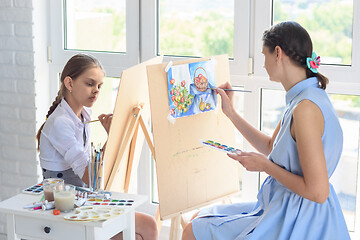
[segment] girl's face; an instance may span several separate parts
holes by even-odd
[[[98,97],[101,87],[103,84],[104,73],[102,69],[98,67],[94,67],[87,70],[77,78],[72,80],[72,89],[70,94],[77,105],[80,106],[92,107],[96,101]]]
[[[265,58],[264,64],[264,68],[265,68],[269,76],[269,80],[277,82],[278,81],[276,77],[276,69],[277,71],[276,62],[276,55],[275,51],[271,52],[267,46],[263,46],[262,52]]]

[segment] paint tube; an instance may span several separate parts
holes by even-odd
[[[74,204],[75,204],[76,207],[80,207],[84,205],[86,203],[86,199],[85,198],[81,198],[77,200],[76,200]]]
[[[43,205],[42,206],[42,210],[46,211],[45,210],[55,209],[55,202],[53,201],[49,202],[46,200],[45,200]]]
[[[30,204],[24,206],[24,208],[28,209],[32,208],[41,207],[43,204],[43,202],[41,201],[37,202],[34,202]]]
[[[95,194],[88,194],[88,198],[103,199],[109,199],[111,198],[111,194],[107,193],[99,193]]]

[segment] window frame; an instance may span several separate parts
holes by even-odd
[[[353,0],[353,29],[352,52],[352,65],[348,66],[344,65],[326,65],[324,64],[320,66],[320,72],[327,76],[331,76],[330,81],[333,82],[349,83],[350,82],[357,83],[360,75],[360,5],[359,1]],[[267,1],[263,2],[257,1],[255,3],[255,21],[254,34],[255,38],[254,43],[254,74],[260,76],[266,76],[266,72],[263,66],[264,58],[262,55],[262,44],[261,40],[263,32],[271,26],[272,20],[272,11],[273,1]]]
[[[105,69],[108,76],[115,77],[120,77],[122,71],[130,67],[139,63],[139,4],[139,0],[126,0],[126,53],[93,51],[89,50],[70,50],[64,49],[65,36],[64,29],[64,10],[65,0],[58,0],[54,1],[50,1],[50,11],[51,15],[50,22],[50,40],[49,57],[51,58],[52,66],[56,66],[54,71],[58,71],[60,66],[60,73],[63,66],[71,56],[81,52],[90,54],[97,58],[102,64]],[[61,30],[59,32],[59,26],[61,26]]]
[[[248,61],[250,40],[248,36],[250,35],[250,1],[238,1],[234,0],[234,48],[233,59],[230,59],[229,65],[231,73],[235,74],[244,75],[248,75]],[[158,49],[157,41],[158,15],[158,0],[141,0],[141,26],[147,26],[141,28],[141,43],[140,60],[144,61],[157,56]],[[163,56],[163,61],[165,62],[182,60],[183,59],[189,59],[189,57],[175,56]],[[206,58],[211,56],[202,56]]]

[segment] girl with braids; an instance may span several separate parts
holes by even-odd
[[[37,133],[38,147],[40,154],[40,164],[43,170],[43,178],[63,178],[65,182],[77,186],[85,187],[88,183],[88,173],[87,168],[91,150],[89,138],[90,134],[90,126],[85,122],[90,121],[91,108],[96,101],[100,91],[105,73],[100,63],[90,55],[78,54],[69,59],[64,68],[61,74],[61,86],[58,95],[49,110],[46,116],[46,120]],[[137,239],[146,239],[150,240],[157,239],[158,234],[156,222],[154,218],[146,214],[135,212],[135,230]],[[108,134],[112,117],[112,114],[102,114],[98,118]],[[116,239],[122,239],[122,234],[120,233],[113,238]]]
[[[249,171],[266,172],[269,176],[262,185],[257,197],[257,202],[222,205],[202,210],[192,222],[187,225],[183,233],[183,239],[256,239],[279,240],[297,239],[301,240],[310,239],[326,240],[331,239],[350,239],[342,211],[335,192],[329,180],[334,171],[341,156],[343,141],[343,134],[335,111],[325,91],[328,79],[317,71],[319,66],[320,60],[313,51],[310,37],[306,30],[297,23],[293,22],[281,22],[263,33],[263,53],[265,57],[265,62],[264,66],[271,80],[282,84],[286,92],[286,108],[272,136],[267,136],[246,122],[235,110],[233,106],[233,93],[222,89],[232,88],[228,82],[216,88],[222,99],[222,110],[240,132],[252,145],[259,152],[245,152],[227,155],[237,161]]]
[[[43,178],[63,178],[66,183],[72,184],[78,186],[85,186],[88,181],[87,167],[91,150],[89,138],[90,132],[90,126],[84,122],[89,121],[91,112],[90,108],[96,102],[105,74],[101,65],[96,59],[88,55],[80,54],[74,56],[68,61],[63,70],[60,78],[61,84],[60,89],[56,98],[49,110],[46,116],[46,120],[37,133],[38,147],[40,154],[40,164],[43,170]],[[108,133],[112,114],[106,115],[102,114],[98,118]]]

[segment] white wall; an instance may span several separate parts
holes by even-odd
[[[33,21],[33,7],[32,0],[0,0],[0,201],[4,200],[18,193],[24,188],[38,182],[39,180],[39,173],[36,148],[34,139],[36,132],[35,81],[34,46]],[[6,239],[6,231],[5,214],[0,214],[0,239]]]

